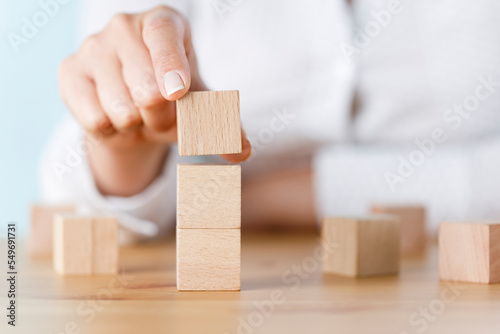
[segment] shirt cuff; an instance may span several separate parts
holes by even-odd
[[[103,196],[97,188],[87,159],[85,159],[82,170],[84,193],[87,200],[84,206],[79,207],[79,210],[90,212],[99,212],[111,214],[117,218],[123,230],[122,242],[126,243],[140,241],[144,239],[151,239],[165,234],[174,229],[175,223],[176,201],[176,167],[178,155],[176,147],[171,147],[163,167],[161,174],[143,191],[133,196],[128,197],[110,196]]]
[[[97,189],[84,147],[91,150],[94,145],[99,145],[98,141],[87,139],[80,127],[73,119],[67,118],[59,125],[44,151],[39,171],[39,178],[43,200],[48,203],[75,203],[78,212],[93,214],[109,214],[115,216],[120,224],[120,241],[124,244],[153,238],[174,230],[176,203],[176,163],[179,158],[176,146],[172,146],[168,154],[160,175],[141,193],[129,197],[103,196]]]

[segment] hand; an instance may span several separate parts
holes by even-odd
[[[135,194],[149,185],[159,173],[169,144],[176,141],[176,126],[175,101],[191,90],[207,90],[199,75],[188,22],[182,15],[170,8],[162,6],[144,13],[136,14],[120,14],[113,17],[103,31],[86,39],[77,53],[64,60],[60,68],[60,89],[63,99],[78,121],[88,133],[99,135],[100,144],[89,152],[90,164],[98,187],[104,194],[126,196]],[[242,130],[243,153],[222,156],[229,161],[238,162],[247,159],[251,151],[251,147]]]

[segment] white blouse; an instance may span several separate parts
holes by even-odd
[[[491,0],[440,0],[400,1],[353,0],[352,5],[342,0],[212,0],[142,1],[120,0],[89,0],[84,3],[82,37],[101,30],[113,14],[121,12],[141,12],[160,4],[170,4],[188,17],[192,25],[194,46],[197,53],[201,74],[211,90],[240,90],[242,124],[254,148],[253,158],[243,164],[243,177],[313,156],[318,217],[325,215],[359,215],[367,213],[372,203],[420,203],[427,207],[430,226],[434,229],[441,220],[500,218],[500,105],[500,2]],[[78,202],[82,211],[109,212],[118,216],[126,240],[149,238],[171,230],[175,223],[175,165],[180,159],[176,150],[172,150],[162,173],[154,183],[140,194],[126,198],[102,196],[95,187],[82,144],[89,148],[100,143],[86,140],[81,129],[71,117],[61,123],[48,144],[40,169],[42,192],[46,200],[54,202]]]

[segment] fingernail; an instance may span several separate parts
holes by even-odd
[[[167,95],[171,95],[178,91],[179,91],[185,88],[184,84],[180,76],[177,72],[173,71],[169,71],[171,72],[166,73],[164,77],[164,86],[165,90],[167,93]]]

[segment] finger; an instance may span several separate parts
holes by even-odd
[[[162,96],[155,77],[152,61],[148,50],[142,41],[142,36],[133,36],[132,38],[124,39],[118,49],[118,54],[122,67],[123,78],[130,92],[135,105],[137,106],[140,114],[146,127],[158,132],[166,131],[175,125],[176,117],[174,103],[168,101]]]
[[[242,162],[246,160],[250,157],[252,152],[252,148],[251,144],[247,138],[245,133],[243,129],[241,130],[242,138],[242,152],[237,154],[227,154],[221,155],[221,157],[228,161],[233,163],[237,163]]]
[[[121,65],[117,58],[109,56],[107,57],[102,57],[99,61],[95,62],[92,68],[92,76],[95,82],[96,89],[99,100],[106,114],[109,118],[115,129],[119,132],[125,132],[137,129],[143,123],[138,109],[134,104],[130,95],[128,88],[125,83],[121,71]]]
[[[93,133],[100,133],[106,135],[112,134],[114,131],[111,123],[101,106],[97,95],[95,86],[91,80],[83,73],[78,71],[76,66],[74,66],[74,55],[62,62],[59,72],[60,91],[64,101],[77,120],[86,131]]]
[[[205,91],[209,90],[202,79],[199,73],[197,59],[196,54],[192,45],[192,41],[190,36],[190,32],[188,30],[188,37],[186,37],[186,56],[187,56],[190,68],[191,78],[190,91]]]
[[[142,34],[144,42],[149,51],[160,91],[165,98],[170,101],[176,100],[184,95],[189,89],[191,82],[191,75],[185,47],[186,38],[189,36],[186,30],[188,29],[187,23],[180,15],[173,11],[161,8],[144,18]]]

